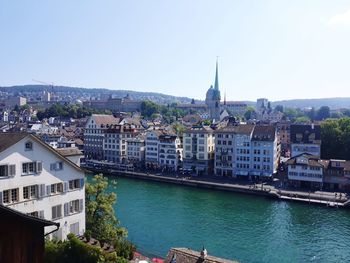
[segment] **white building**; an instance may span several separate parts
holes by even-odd
[[[207,175],[213,173],[214,150],[215,146],[213,130],[208,126],[204,126],[200,125],[198,126],[194,126],[184,132],[183,137],[183,168],[186,170],[191,170],[199,174]]]
[[[134,164],[134,166],[143,166],[145,159],[145,137],[146,136],[142,135],[135,136],[137,137],[127,139],[126,141],[127,145],[127,156],[128,162]]]
[[[70,232],[81,236],[85,230],[85,198],[84,171],[73,162],[65,158],[48,145],[35,136],[30,134],[22,133],[11,134],[11,133],[0,134],[0,203],[11,208],[21,212],[56,222],[60,223],[60,229],[52,235],[61,240],[65,239]],[[49,233],[52,229],[47,228],[44,232]]]
[[[170,171],[177,171],[182,161],[182,147],[180,138],[175,134],[167,133],[166,133],[159,136],[159,163],[160,167],[166,169]]]
[[[319,157],[321,156],[321,130],[320,125],[316,125],[312,124],[310,125],[296,124],[292,124],[290,127],[291,154],[291,157],[297,156],[301,154],[306,153]]]
[[[256,126],[248,124],[242,125],[229,122],[227,126],[215,131],[215,175],[220,176],[244,177],[253,179],[262,177],[271,178],[273,174],[277,172],[280,151],[276,133],[276,128],[273,126]]]
[[[320,160],[317,156],[314,156],[310,154],[304,153],[291,158],[286,163],[288,170],[288,177],[289,183],[295,186],[300,187],[316,188],[321,189],[322,187],[324,175],[324,170],[327,168],[329,161]]]
[[[127,140],[134,137],[138,134],[138,129],[134,128],[129,124],[125,124],[123,125],[111,125],[108,129],[104,130],[104,136],[103,146],[104,156],[105,160],[111,162],[116,163],[120,163],[127,164]]]
[[[152,166],[154,167],[159,165],[159,137],[162,133],[162,131],[160,130],[151,130],[146,132],[145,149],[145,164],[150,167]]]

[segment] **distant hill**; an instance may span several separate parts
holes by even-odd
[[[143,92],[127,90],[113,90],[101,88],[87,88],[63,86],[54,86],[53,90],[56,93],[62,93],[76,98],[85,99],[92,97],[98,97],[112,95],[116,97],[124,97],[129,94],[132,99],[139,100],[150,100],[162,104],[169,104],[174,102],[181,103],[191,103],[191,98],[185,97],[180,97],[153,92]],[[322,106],[328,106],[333,109],[346,108],[350,108],[350,98],[323,98],[321,99],[299,99],[275,101],[271,102],[272,106],[281,105],[285,107],[298,108],[302,108],[313,107],[318,108]],[[0,92],[9,92],[18,95],[25,95],[28,93],[43,92],[45,89],[52,92],[52,87],[45,85],[21,85],[23,86],[0,87]],[[255,101],[243,101],[250,106],[255,106]],[[204,103],[204,101],[196,100],[196,103]]]
[[[91,97],[97,97],[105,95],[112,95],[115,97],[124,97],[128,95],[133,99],[138,100],[150,100],[159,103],[164,104],[176,102],[181,103],[190,103],[192,99],[185,97],[180,97],[153,92],[142,92],[127,90],[112,90],[101,88],[84,88],[78,87],[60,86],[56,86],[52,87],[47,85],[22,85],[20,86],[0,87],[0,91],[5,92],[9,92],[18,95],[22,94],[31,93],[42,92],[46,90],[51,92],[52,91],[56,93],[65,93],[66,95],[70,95],[74,94],[82,98]]]
[[[273,106],[279,105],[283,105],[284,107],[299,108],[305,108],[310,107],[319,108],[323,106],[327,106],[331,108],[331,109],[350,108],[350,98],[324,98],[320,99],[304,99],[284,100],[271,102]]]

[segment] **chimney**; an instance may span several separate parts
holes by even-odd
[[[206,258],[208,253],[207,252],[207,251],[204,247],[204,245],[200,254],[202,259],[205,259]]]

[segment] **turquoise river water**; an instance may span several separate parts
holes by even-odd
[[[115,209],[121,224],[127,228],[129,233],[129,240],[137,245],[138,250],[149,255],[165,257],[170,247],[186,247],[198,250],[204,245],[211,255],[237,260],[243,262],[350,262],[350,210],[334,209],[325,207],[271,200],[260,197],[179,186],[175,185],[123,178],[117,178],[118,183],[116,189],[109,189],[117,192],[118,199]]]

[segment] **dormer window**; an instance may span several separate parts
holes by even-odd
[[[25,149],[26,151],[30,151],[33,150],[33,143],[29,141],[25,143]]]

